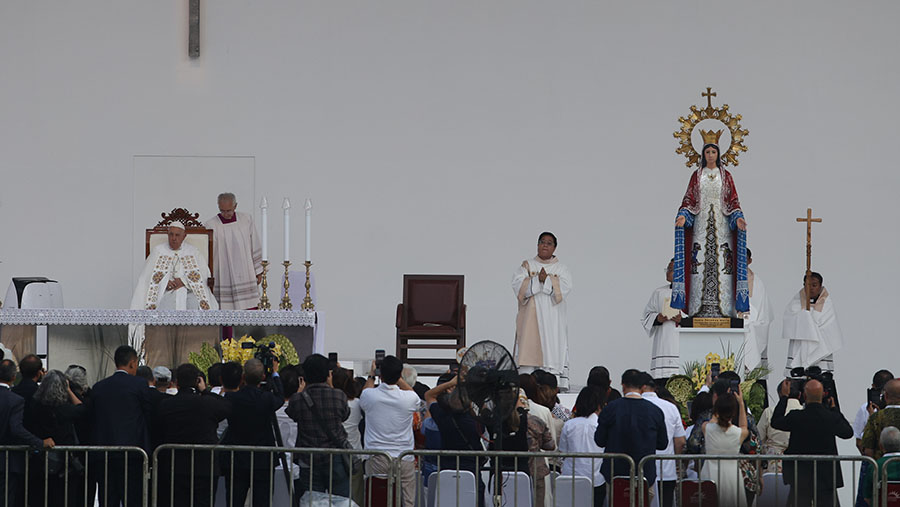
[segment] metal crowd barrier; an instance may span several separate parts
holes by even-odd
[[[891,468],[895,468],[900,474],[900,455],[892,455],[885,460],[881,465],[881,469],[872,468],[872,479],[874,492],[880,492],[880,497],[873,496],[869,505],[876,505],[877,498],[877,504],[883,507],[900,502],[900,476],[896,476],[891,478],[889,473]],[[890,466],[894,463],[894,467]]]
[[[715,462],[721,464],[746,461],[760,471],[764,462],[803,464],[812,475],[811,484],[804,482],[804,474],[794,465],[792,483],[806,489],[814,503],[821,501],[818,484],[822,477],[833,478],[841,465],[850,463],[851,475],[843,478],[856,497],[860,466],[865,462],[871,468],[871,498],[883,507],[900,498],[900,476],[891,482],[891,464],[900,469],[900,455],[887,458],[880,469],[872,458],[861,456],[781,455],[649,455],[636,465],[627,455],[545,452],[443,451],[408,451],[393,459],[383,451],[204,445],[162,445],[153,453],[152,472],[147,454],[138,447],[58,446],[47,452],[21,446],[0,447],[0,465],[4,466],[0,507],[14,505],[6,493],[20,486],[19,505],[93,505],[95,497],[109,501],[120,496],[131,498],[126,507],[223,505],[241,478],[250,484],[249,496],[264,483],[269,506],[292,505],[301,492],[298,488],[317,491],[318,500],[329,505],[350,505],[344,496],[333,492],[346,490],[358,506],[400,507],[404,480],[409,481],[409,466],[402,465],[404,458],[413,457],[413,478],[416,505],[432,507],[464,507],[484,501],[484,505],[564,507],[594,504],[594,478],[576,476],[574,472],[561,475],[555,469],[565,460],[589,460],[588,467],[599,467],[604,459],[613,459],[614,485],[608,484],[604,493],[607,506],[645,507],[647,499],[637,486],[645,483],[643,465],[675,461],[679,479],[675,486],[675,506],[714,505],[701,482],[684,478],[691,462],[703,480],[703,463]],[[757,507],[788,505],[788,487],[780,485],[785,476],[758,473],[764,487],[756,499]],[[743,479],[739,466],[718,466],[713,482],[719,486],[734,480],[739,494],[744,494]],[[538,461],[548,460],[551,504],[544,504],[536,478]],[[377,457],[386,468],[380,476],[364,477],[357,459]],[[500,495],[496,495],[490,479],[501,477]],[[21,458],[23,467],[21,474],[9,466]],[[693,497],[683,498],[687,485],[695,488]],[[477,485],[483,480],[487,496]],[[283,456],[287,467],[277,468]],[[829,491],[837,499],[837,487]],[[796,496],[792,505],[801,505]]]
[[[126,507],[148,507],[149,459],[143,449],[136,447],[106,446],[57,446],[49,450],[38,450],[22,446],[2,446],[0,450],[4,473],[0,502],[3,507],[18,505],[43,506],[54,505],[73,506],[94,505],[96,499],[103,499],[104,503],[122,497],[127,498]],[[22,459],[22,474],[10,469],[11,461]],[[11,497],[11,487],[19,493]]]
[[[265,504],[270,506],[295,505],[307,489],[311,490],[310,496],[315,496],[329,505],[348,506],[348,497],[358,505],[383,505],[393,507],[391,491],[394,483],[393,461],[387,453],[371,450],[295,448],[288,447],[199,445],[166,444],[158,447],[153,454],[152,483],[152,507],[192,507],[196,505],[227,505],[227,497],[235,499],[235,505],[244,505],[241,484],[248,484],[245,497],[255,499],[251,505]],[[361,461],[374,457],[382,457],[387,464],[388,473],[374,481],[363,477]],[[169,465],[174,457],[175,466]],[[294,461],[301,461],[304,466],[299,465]]]
[[[833,485],[841,463],[850,463],[852,470],[852,482],[843,477],[844,486],[852,485],[852,503],[856,501],[857,486],[859,477],[856,463],[867,463],[874,468],[875,462],[871,457],[861,456],[796,455],[684,455],[654,455],[644,457],[638,465],[637,484],[644,483],[644,464],[676,461],[677,476],[674,497],[676,506],[689,506],[716,505],[723,506],[738,505],[735,498],[722,498],[722,491],[745,495],[743,474],[738,463],[744,461],[757,470],[757,475],[763,487],[756,499],[757,507],[779,506],[795,507],[803,505],[795,494],[790,504],[790,487],[784,483],[784,473],[777,473],[766,482],[762,469],[763,463],[795,463],[787,477],[800,493],[809,497],[815,506],[819,504],[821,491],[818,486],[821,467],[826,467],[825,476],[830,477]],[[811,467],[812,480],[810,485],[804,474],[798,471],[802,468]],[[687,471],[692,468],[698,475],[697,479],[686,479]],[[832,486],[831,490],[836,506],[839,488]],[[877,497],[878,490],[877,481],[873,481],[872,490],[873,498]],[[686,484],[691,486],[690,497],[685,501],[684,493]],[[714,478],[711,471],[711,467],[703,469],[710,462],[717,464]],[[645,495],[639,495],[639,507],[645,507]],[[719,497],[715,502],[709,498],[714,490]],[[730,481],[734,481],[732,487],[727,486]],[[766,490],[774,487],[774,493]],[[733,462],[733,466],[722,466]]]
[[[616,493],[612,484],[596,484],[593,477],[580,476],[574,473],[560,474],[557,470],[564,460],[583,460],[578,465],[587,465],[598,471],[604,459],[611,459],[611,473],[620,495],[616,506],[635,507],[635,463],[629,455],[613,454],[541,452],[416,450],[401,453],[393,464],[394,483],[398,484],[395,505],[399,505],[404,473],[401,468],[404,458],[411,456],[416,459],[412,485],[407,491],[414,489],[416,506],[440,507],[517,506],[571,507],[593,505],[595,487],[606,486],[604,494],[608,505],[612,506]],[[538,475],[539,460],[546,460],[549,480],[534,480]],[[550,503],[544,503],[544,494],[548,486]],[[447,494],[448,487],[453,489]]]

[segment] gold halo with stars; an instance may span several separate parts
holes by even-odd
[[[718,95],[708,87],[701,96],[708,99],[708,105],[704,108],[698,108],[695,104],[690,107],[690,114],[686,117],[679,117],[680,129],[674,132],[673,136],[678,140],[679,145],[676,149],[676,153],[684,155],[687,159],[686,166],[691,167],[698,164],[700,157],[692,142],[692,135],[694,128],[703,120],[715,120],[721,122],[730,132],[731,143],[727,150],[722,150],[721,158],[724,165],[739,165],[738,157],[740,153],[747,151],[747,147],[743,144],[744,138],[750,133],[740,125],[741,114],[732,115],[728,110],[729,106],[725,103],[719,108],[714,108],[711,103],[711,99]]]

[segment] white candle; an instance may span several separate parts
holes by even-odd
[[[289,263],[290,257],[289,253],[290,247],[290,236],[289,229],[290,231],[289,222],[290,203],[288,198],[284,198],[283,204],[284,216],[284,261]]]
[[[268,208],[267,198],[263,196],[260,203],[261,215],[261,225],[262,261],[268,261],[268,252],[267,243],[268,235],[267,231],[268,227],[267,207]]]
[[[311,263],[311,211],[312,207],[311,200],[307,198],[305,205],[305,209],[306,229],[305,233],[306,235],[305,239],[306,247],[306,261]]]

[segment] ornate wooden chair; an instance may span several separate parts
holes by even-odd
[[[455,351],[466,346],[465,330],[464,275],[415,275],[405,274],[403,280],[403,302],[397,306],[396,321],[396,356],[404,362],[415,365],[450,365],[455,359],[455,354],[450,358],[431,358],[409,357],[409,351],[414,349],[427,350],[450,350]]]
[[[185,242],[197,248],[208,264],[210,273],[213,273],[213,230],[205,228],[199,220],[199,213],[192,213],[184,208],[176,208],[168,213],[161,213],[162,220],[152,228],[146,230],[145,239],[145,258],[149,256],[151,249],[158,245],[168,241],[167,235],[169,225],[176,221],[182,222],[185,226],[186,235]],[[212,292],[215,279],[211,276],[208,281],[208,286]]]

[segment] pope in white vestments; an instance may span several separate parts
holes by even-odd
[[[258,286],[261,279],[262,267],[261,243],[250,215],[234,211],[237,204],[233,193],[223,193],[218,197],[219,214],[203,223],[205,227],[213,230],[213,257],[214,285],[213,292],[222,309],[244,310],[258,307],[260,296]]]
[[[131,309],[152,310],[218,310],[217,302],[208,289],[207,281],[210,276],[207,264],[197,249],[184,241],[186,235],[184,225],[179,222],[174,222],[168,228],[168,242],[157,246],[152,249],[140,276],[132,298]],[[142,351],[144,339],[144,326],[140,325],[130,329],[131,344],[138,352]]]
[[[534,258],[523,261],[513,277],[512,285],[518,304],[514,354],[521,373],[540,368],[557,375],[560,389],[568,389],[569,382],[568,365],[567,317],[566,308],[568,295],[572,287],[572,279],[568,268],[554,256],[557,240],[553,233],[545,232],[539,236],[538,255]]]
[[[652,340],[650,374],[655,379],[668,378],[679,373],[680,368],[679,333],[677,326],[684,315],[681,311],[671,307],[671,285],[674,264],[671,260],[666,269],[666,279],[670,283],[656,289],[651,296],[645,308],[642,318],[642,326]]]
[[[805,282],[810,300],[809,310],[805,309],[804,301],[805,295],[802,289],[795,295],[785,310],[783,325],[783,338],[790,340],[785,372],[785,376],[790,376],[791,368],[818,366],[824,371],[834,372],[833,353],[841,348],[843,344],[842,336],[836,315],[832,298],[822,284],[822,276],[813,272]]]

